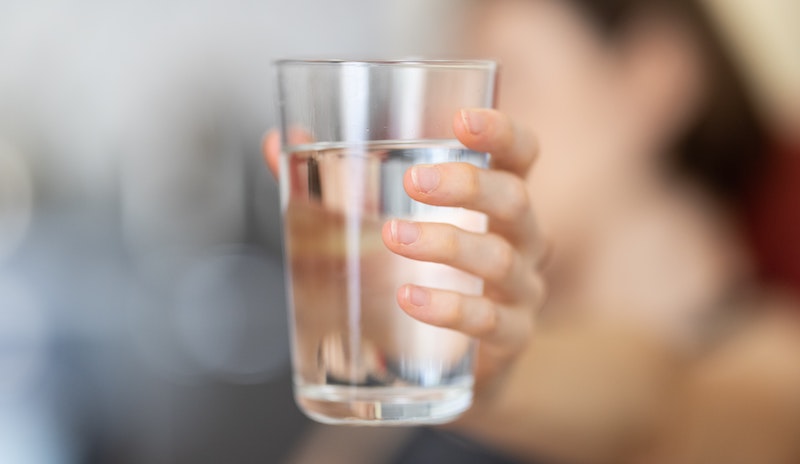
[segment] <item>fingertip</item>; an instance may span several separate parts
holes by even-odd
[[[266,133],[262,139],[262,153],[269,168],[273,175],[277,177],[279,170],[280,138],[279,131],[272,129]]]
[[[269,129],[262,137],[262,143],[261,141],[262,150],[265,156],[276,149],[279,149],[279,133],[277,129]]]
[[[410,299],[411,285],[406,283],[397,289],[396,299],[398,304],[400,308],[410,316],[415,317],[414,306],[410,303]]]
[[[407,284],[403,285],[397,289],[396,299],[401,308],[405,310],[409,306],[408,302],[410,290],[409,287],[411,285]]]
[[[474,108],[460,110],[455,116],[453,122],[453,130],[455,135],[462,144],[471,150],[478,152],[486,152],[492,154],[494,166],[512,171],[524,176],[538,155],[539,149],[538,140],[528,127],[517,124],[506,114],[497,110],[488,108]]]
[[[393,219],[384,223],[381,232],[381,236],[384,243],[390,250],[393,249],[394,242],[392,230],[394,226],[395,220]]]
[[[457,138],[463,142],[465,138],[469,135],[469,131],[466,125],[464,114],[467,110],[463,109],[455,114],[453,118],[453,131]]]
[[[434,323],[428,310],[431,303],[431,293],[428,289],[411,284],[405,284],[398,289],[397,294],[397,301],[402,310],[412,317],[422,322],[430,323]]]
[[[453,124],[454,134],[464,145],[471,149],[478,151],[490,151],[494,145],[495,134],[498,133],[498,120],[502,118],[502,114],[493,109],[485,108],[469,108],[460,110],[454,117]]]

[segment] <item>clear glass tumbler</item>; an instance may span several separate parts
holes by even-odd
[[[444,423],[453,419],[471,406],[475,341],[462,334],[417,322],[400,310],[395,297],[400,286],[407,283],[480,295],[484,284],[479,278],[441,264],[415,261],[390,253],[381,240],[381,227],[389,218],[450,223],[470,231],[485,232],[488,222],[483,214],[459,208],[435,207],[411,200],[403,189],[403,172],[417,163],[465,162],[486,168],[489,155],[466,150],[454,137],[451,122],[459,109],[493,106],[497,65],[488,61],[392,61],[286,60],[277,62],[282,142],[280,177],[292,339],[295,397],[299,406],[309,417],[325,423],[387,425]]]

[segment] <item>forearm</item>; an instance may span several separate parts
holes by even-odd
[[[800,462],[800,349],[800,326],[790,319],[779,315],[768,315],[754,321],[706,358],[699,361],[686,377],[684,385],[673,399],[671,412],[656,435],[652,448],[638,462],[666,464],[723,463],[790,464]]]
[[[717,350],[690,363],[677,357],[633,331],[597,326],[541,331],[502,381],[455,427],[479,440],[524,459],[551,458],[556,462],[595,463],[699,464],[718,463],[788,464],[800,461],[800,329],[783,319],[761,318],[723,342]]]
[[[617,327],[585,324],[579,327],[541,329],[524,353],[493,391],[483,392],[474,409],[458,425],[462,431],[498,448],[524,459],[550,458],[557,462],[594,463],[621,463],[623,459],[636,453],[649,439],[662,414],[660,409],[671,394],[676,372],[683,368],[674,356],[636,331]]]

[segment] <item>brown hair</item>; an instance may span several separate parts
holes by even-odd
[[[705,104],[686,132],[672,146],[675,156],[670,160],[671,168],[699,182],[725,202],[738,207],[749,192],[767,153],[767,137],[743,78],[723,44],[708,14],[696,0],[568,0],[582,11],[609,41],[619,37],[629,23],[644,13],[658,13],[671,14],[688,25],[698,38],[710,71],[708,91]]]

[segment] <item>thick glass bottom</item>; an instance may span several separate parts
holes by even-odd
[[[469,408],[472,401],[472,386],[426,387],[357,387],[323,385],[295,386],[296,401],[303,412],[314,420],[328,424],[392,426],[441,424],[452,421]]]

